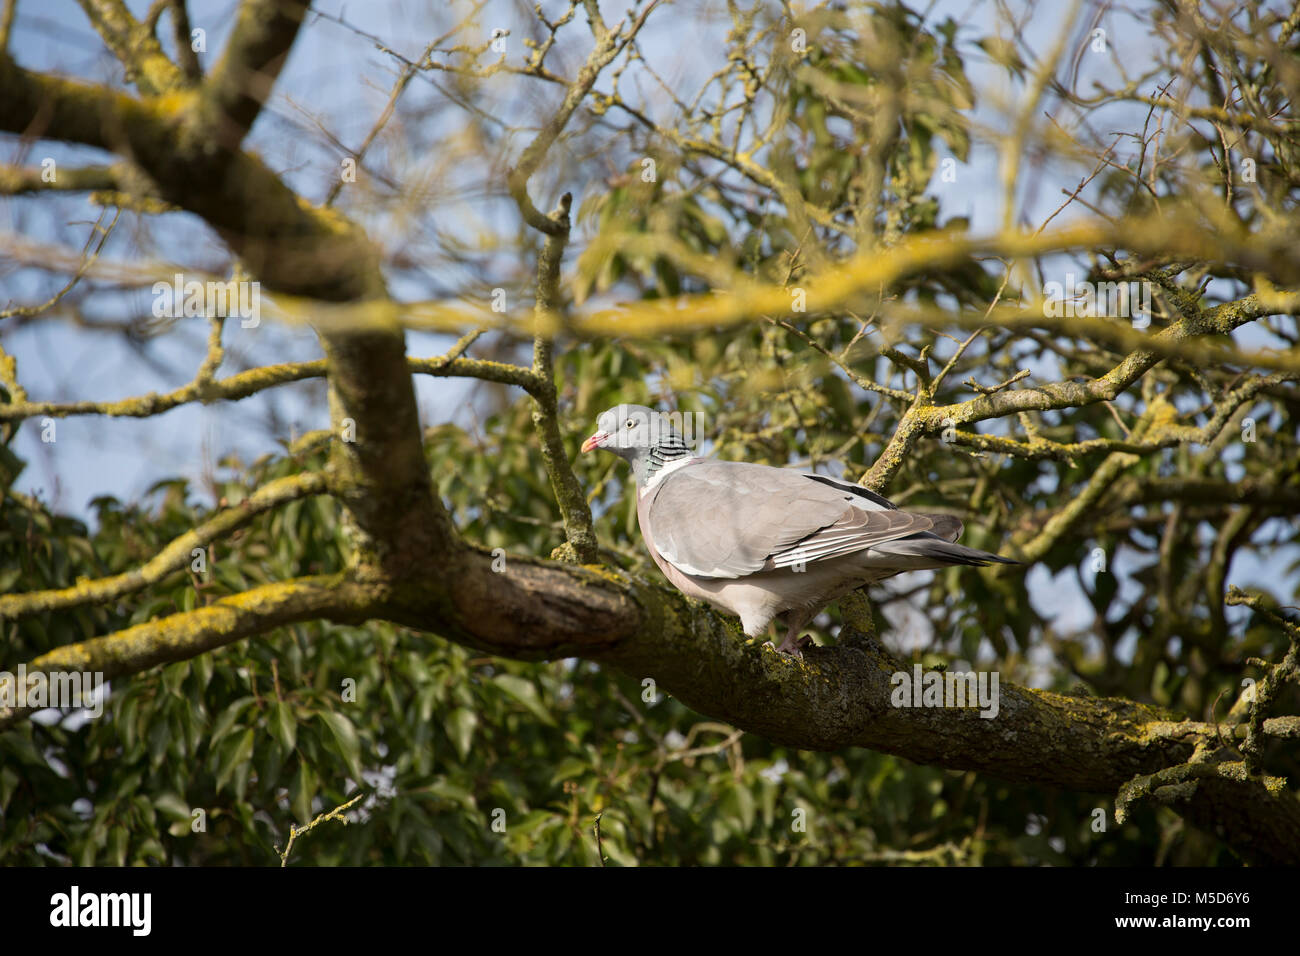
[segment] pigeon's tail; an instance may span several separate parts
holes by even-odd
[[[928,559],[951,565],[984,566],[995,563],[1017,566],[1020,562],[966,546],[929,533],[925,533],[895,540],[873,547],[874,552],[884,551],[891,554]]]

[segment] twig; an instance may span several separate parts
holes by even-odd
[[[328,812],[319,815],[306,825],[300,828],[295,825],[291,824],[289,838],[284,850],[280,851],[278,845],[272,844],[280,858],[282,868],[287,867],[287,861],[294,843],[298,836],[303,835],[314,829],[318,825],[329,820],[337,820],[347,826],[348,820],[341,812],[348,809],[365,795],[364,791],[359,793],[348,801]]]

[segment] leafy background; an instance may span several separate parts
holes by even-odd
[[[513,663],[480,656],[436,637],[380,623],[354,628],[312,622],[114,683],[101,720],[28,721],[0,735],[0,860],[7,864],[276,864],[289,829],[365,790],[347,828],[332,822],[295,842],[293,864],[595,864],[597,815],[608,865],[889,863],[974,864],[1221,862],[1231,858],[1209,837],[1186,830],[1176,816],[1143,810],[1122,828],[1114,823],[1106,796],[1052,792],[929,767],[864,750],[825,754],[789,750],[700,717],[658,690],[651,705],[640,682],[587,662]],[[217,555],[201,590],[189,573],[177,573],[142,600],[24,619],[7,634],[10,659],[27,660],[46,649],[309,570],[340,568],[345,553],[333,503],[318,497],[262,517]],[[125,570],[204,518],[182,482],[165,482],[141,506],[100,499],[96,533],[21,496],[6,495],[0,554],[24,587],[50,587]],[[444,426],[429,432],[430,461],[442,493],[485,544],[538,553],[554,538],[552,511],[536,451],[502,427],[499,446],[487,449],[460,430]],[[318,451],[231,466],[223,495],[233,503],[270,478],[324,464]],[[636,549],[621,502],[601,515],[602,541],[629,553]],[[206,832],[192,832],[194,808],[206,814]],[[1094,833],[1095,809],[1106,811],[1107,830]],[[355,701],[344,703],[345,680],[355,681]],[[483,465],[499,453],[511,467]],[[510,501],[535,513],[505,513]],[[944,592],[973,606],[982,598]]]

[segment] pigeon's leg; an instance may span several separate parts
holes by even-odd
[[[791,610],[779,616],[786,626],[786,634],[782,644],[776,649],[782,653],[797,658],[802,658],[802,651],[813,643],[811,636],[801,636],[801,633],[816,612],[797,611]]]

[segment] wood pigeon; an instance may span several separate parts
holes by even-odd
[[[799,657],[811,638],[800,639],[802,630],[823,608],[854,589],[903,572],[957,565],[1018,564],[999,556],[955,543],[964,527],[954,516],[902,512],[885,498],[855,484],[830,477],[752,463],[706,459],[694,455],[669,417],[644,406],[623,404],[605,411],[598,418],[596,431],[582,444],[582,452],[605,449],[629,461],[637,487],[637,518],[643,538],[655,563],[678,591],[739,617],[746,635],[762,637],[776,618],[787,626],[780,652]]]

